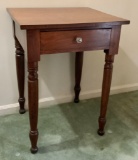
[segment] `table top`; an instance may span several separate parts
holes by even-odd
[[[52,28],[57,28],[76,27],[93,27],[108,26],[117,25],[128,24],[131,22],[128,20],[124,19],[114,16],[89,8],[83,7],[80,8],[7,8],[7,10],[9,13],[12,19],[18,24],[19,24],[21,29],[36,29]]]

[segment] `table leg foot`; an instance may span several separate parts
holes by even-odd
[[[104,129],[106,123],[106,119],[104,118],[99,117],[99,128],[97,132],[100,136],[103,136],[105,134]]]
[[[31,150],[30,148],[31,153],[34,153],[32,154],[37,153],[38,149],[37,145],[38,135],[38,131],[30,131],[29,138],[30,136],[31,146]]]
[[[19,113],[22,114],[23,114],[27,111],[24,109],[19,109]]]
[[[79,103],[80,99],[79,101],[79,95],[81,88],[80,87],[76,87],[75,85],[74,89],[75,93],[74,103]]]
[[[18,103],[19,101],[20,107],[19,112],[20,114],[24,114],[26,111],[24,107],[25,99],[26,98],[19,98]]]
[[[38,152],[38,147],[34,147],[36,148],[30,148],[31,153],[34,154]]]
[[[79,103],[80,100],[78,99],[74,99],[74,103]]]
[[[102,130],[98,129],[98,132],[97,130],[98,135],[102,136],[106,133]]]

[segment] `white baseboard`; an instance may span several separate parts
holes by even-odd
[[[39,100],[39,108],[41,108],[48,107],[52,105],[59,104],[63,103],[72,102],[73,100],[74,95],[66,95],[68,96],[53,97],[43,98]],[[136,84],[120,85],[122,86],[111,87],[110,95],[115,94],[127,92],[138,90],[138,83],[134,83]],[[19,108],[19,104],[17,103],[13,104],[12,104],[0,106],[0,115],[5,115],[9,114],[18,113]],[[98,97],[102,96],[101,95],[101,89],[97,89],[99,90],[94,90],[86,92],[81,92],[80,97],[80,99],[88,99]]]

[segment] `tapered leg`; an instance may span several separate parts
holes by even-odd
[[[106,114],[108,101],[110,90],[112,76],[113,64],[114,59],[114,55],[112,55],[106,54],[105,58],[104,73],[103,77],[102,92],[101,103],[101,107],[99,121],[99,125],[98,134],[100,135],[104,135],[104,128],[106,121]]]
[[[19,113],[22,114],[26,112],[25,108],[24,107],[25,100],[24,95],[24,80],[25,76],[24,71],[24,51],[17,38],[15,36],[15,40],[16,54],[16,65],[17,75],[18,87],[19,93],[19,97],[18,101],[20,106]]]
[[[75,95],[74,102],[77,103],[79,102],[79,94],[81,89],[80,85],[82,72],[83,60],[83,52],[76,52],[75,65],[75,88],[74,86]]]
[[[33,63],[28,63],[28,73],[29,71],[28,80],[28,94],[29,106],[29,110],[30,126],[30,135],[29,133],[31,144],[31,149],[30,149],[32,153],[36,153],[38,150],[37,146],[38,134],[37,126],[38,120],[38,76],[37,72],[38,68],[38,62],[31,62]]]

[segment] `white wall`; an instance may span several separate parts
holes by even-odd
[[[11,20],[5,8],[16,7],[78,7],[82,6],[89,7],[103,11],[124,18],[131,20],[131,25],[125,25],[122,27],[122,31],[120,43],[119,55],[117,55],[115,59],[114,70],[112,85],[112,89],[113,93],[121,92],[138,89],[138,56],[137,52],[138,32],[138,22],[137,18],[138,12],[137,8],[138,4],[138,1],[134,0],[133,1],[125,0],[120,1],[118,0],[71,0],[67,1],[63,0],[19,0],[0,0],[0,18],[1,22],[0,29],[0,75],[0,109],[2,109],[8,105],[10,105],[6,107],[13,107],[17,106],[18,93],[16,75],[15,60],[15,56],[14,41],[12,35],[12,25]],[[66,54],[48,55],[43,55],[39,64],[39,75],[40,95],[41,101],[51,101],[53,97],[56,98],[60,97],[60,102],[66,101],[70,101],[73,95],[74,79],[74,54],[64,53]],[[100,90],[102,82],[102,76],[104,61],[104,53],[101,51],[86,52],[84,59],[84,62],[82,78],[82,98],[87,98],[95,96],[100,94]],[[26,85],[26,91],[25,95],[27,98],[27,82]],[[42,99],[44,98],[50,98],[48,99]],[[26,79],[27,81],[27,74]]]

